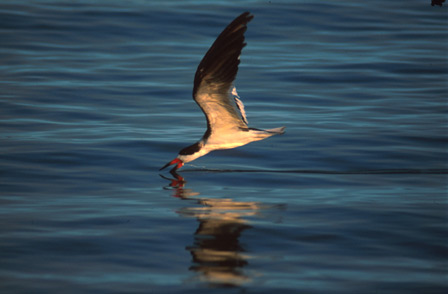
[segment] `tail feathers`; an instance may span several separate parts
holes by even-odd
[[[285,129],[285,127],[281,127],[277,128],[269,129],[265,130],[255,129],[251,128],[250,131],[252,135],[254,141],[256,140],[260,140],[276,135],[283,134]]]
[[[284,134],[285,132],[285,127],[277,127],[279,128],[275,128],[264,130],[267,132],[275,134]]]

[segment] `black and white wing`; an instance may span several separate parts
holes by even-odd
[[[204,113],[207,119],[208,129],[206,135],[216,131],[219,132],[236,128],[247,128],[247,121],[245,117],[244,107],[237,94],[234,89],[233,82],[237,74],[242,48],[246,45],[244,35],[247,28],[247,23],[252,20],[253,16],[249,12],[245,12],[232,21],[217,38],[202,60],[197,69],[194,81],[193,97]]]

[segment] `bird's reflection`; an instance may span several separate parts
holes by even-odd
[[[218,286],[238,286],[251,281],[251,275],[247,274],[243,269],[247,265],[250,258],[249,254],[240,240],[242,233],[251,227],[246,218],[258,214],[263,205],[256,202],[242,202],[231,199],[222,199],[199,197],[199,193],[193,191],[185,188],[186,181],[183,177],[172,171],[173,179],[163,177],[171,181],[170,185],[165,188],[174,190],[173,196],[186,200],[194,201],[199,206],[190,206],[182,208],[178,212],[181,216],[193,217],[197,219],[200,224],[194,234],[194,243],[186,248],[192,254],[192,264],[190,270],[199,273],[197,277],[202,281]]]

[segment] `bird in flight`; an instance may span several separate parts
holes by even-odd
[[[246,45],[244,36],[248,22],[254,18],[249,12],[245,12],[232,21],[221,33],[207,52],[198,66],[194,79],[193,98],[205,114],[207,122],[207,130],[201,139],[194,144],[181,150],[176,158],[166,164],[160,170],[174,164],[173,172],[182,167],[185,163],[190,162],[215,150],[235,148],[279,134],[283,134],[285,127],[276,128],[264,130],[248,127],[248,123],[243,105],[233,83],[237,74],[242,48]]]

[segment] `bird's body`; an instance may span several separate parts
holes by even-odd
[[[181,150],[176,158],[160,169],[175,164],[174,170],[182,167],[184,163],[190,162],[215,150],[236,148],[254,141],[262,140],[271,136],[284,133],[284,127],[264,130],[249,128],[243,104],[239,98],[233,83],[237,73],[242,49],[245,45],[244,40],[244,33],[247,28],[247,24],[253,17],[249,12],[245,12],[230,23],[218,37],[206,54],[199,65],[195,75],[193,94],[193,98],[205,114],[207,121],[207,130],[200,141]]]

